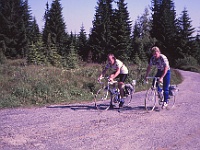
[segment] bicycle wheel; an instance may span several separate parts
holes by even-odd
[[[171,109],[174,108],[176,99],[176,95],[172,96],[171,95],[169,100],[168,98],[168,104],[167,109]]]
[[[105,110],[109,109],[110,105],[110,93],[104,86],[103,88],[99,89],[96,94],[95,97],[95,107],[98,109]]]
[[[145,109],[149,111],[153,111],[156,105],[156,90],[151,88],[146,92],[145,105]]]
[[[133,95],[135,92],[135,86],[132,87],[134,88],[130,91],[128,91],[128,95],[126,95],[126,100],[125,101],[126,105],[130,105],[133,97]],[[129,90],[130,90],[130,89],[129,88]]]

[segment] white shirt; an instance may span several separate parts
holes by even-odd
[[[151,57],[149,65],[151,66],[154,65],[158,68],[156,69],[158,69],[162,71],[163,71],[166,66],[170,69],[169,62],[166,56],[162,54],[159,55],[161,56],[157,59],[153,56]]]
[[[116,71],[119,67],[120,69],[120,74],[128,74],[128,69],[127,68],[120,60],[116,59],[115,63],[112,65],[109,63],[107,64],[105,68],[108,69],[112,69]]]

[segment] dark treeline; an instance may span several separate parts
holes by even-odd
[[[133,23],[130,19],[128,9],[127,11],[128,4],[123,0],[97,0],[96,11],[94,15],[93,26],[88,37],[82,24],[79,34],[67,33],[61,6],[60,0],[54,0],[50,6],[47,2],[43,15],[44,21],[44,27],[40,33],[39,28],[35,18],[31,15],[31,8],[28,3],[28,0],[0,0],[0,62],[2,63],[7,59],[16,59],[21,58],[26,59],[28,64],[50,64],[58,67],[77,68],[80,60],[90,63],[91,62],[96,62],[101,63],[105,61],[107,53],[114,53],[118,58],[138,64],[148,61],[150,55],[149,50],[152,46],[156,45],[160,47],[162,52],[170,59],[171,65],[177,66],[186,61],[198,64],[200,64],[200,36],[191,25],[192,20],[191,19],[186,8],[185,7],[180,15],[176,15],[175,5],[173,0],[151,0],[151,9],[144,9],[144,13]],[[117,6],[117,8],[112,7],[115,2]]]

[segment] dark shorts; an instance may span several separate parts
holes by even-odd
[[[125,82],[126,78],[127,78],[128,74],[120,74],[115,78],[119,78],[119,80],[117,81],[121,82]]]

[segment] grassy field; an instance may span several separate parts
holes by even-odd
[[[0,65],[0,108],[26,107],[38,106],[42,106],[52,104],[62,104],[79,103],[94,100],[91,92],[95,93],[97,91],[98,87],[97,79],[104,65],[102,64],[83,64],[77,69],[71,70],[67,70],[63,68],[50,67],[46,66],[25,65],[24,60],[7,60],[6,64]],[[129,70],[129,74],[128,81],[136,79],[137,82],[136,91],[146,90],[146,86],[143,82],[144,76],[146,70],[143,68],[139,68],[138,66],[129,64],[128,66]],[[172,70],[172,77],[171,84],[177,84],[181,82],[182,78],[176,70]]]

